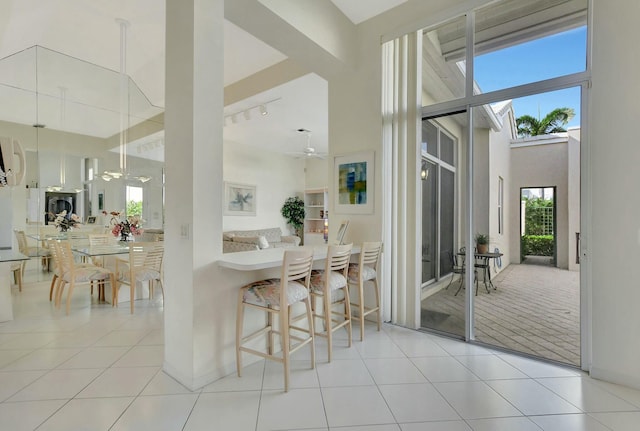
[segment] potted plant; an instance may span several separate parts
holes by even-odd
[[[288,224],[292,226],[297,236],[301,238],[303,237],[302,230],[306,213],[305,212],[304,201],[300,198],[296,196],[287,198],[281,210],[281,214],[286,220]]]
[[[488,249],[489,239],[488,235],[480,233],[477,233],[475,237],[476,245],[476,250],[478,254],[483,254],[488,252]]]

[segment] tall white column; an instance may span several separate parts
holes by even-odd
[[[219,376],[215,370],[221,366],[216,361],[220,346],[213,335],[216,325],[215,279],[219,279],[215,262],[221,254],[222,200],[223,90],[223,34],[224,0],[166,0],[166,67],[165,138],[166,189],[165,212],[165,292],[164,315],[165,340],[164,371],[188,387],[194,390]]]

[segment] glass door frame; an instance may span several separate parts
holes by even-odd
[[[590,157],[587,120],[588,116],[588,90],[590,86],[591,74],[590,62],[592,1],[589,0],[587,24],[587,64],[584,71],[514,87],[473,95],[473,66],[475,51],[475,16],[473,12],[467,13],[466,44],[465,58],[467,69],[465,91],[465,97],[423,107],[421,111],[421,119],[432,118],[466,112],[468,128],[467,132],[466,167],[460,166],[458,172],[465,168],[466,178],[464,201],[466,209],[461,215],[464,219],[463,223],[466,233],[462,239],[466,247],[466,262],[473,262],[473,234],[474,230],[473,215],[473,170],[474,132],[473,108],[510,99],[574,87],[581,87],[581,147],[580,162],[582,175],[580,188],[581,194],[581,206],[580,210],[581,228],[580,254],[583,264],[580,269],[581,356],[583,369],[587,369],[590,362],[589,324],[591,320],[588,293],[590,287],[590,266],[587,256],[590,221],[588,209],[591,203],[587,185],[589,181],[588,161]],[[465,289],[465,340],[474,342],[474,304],[473,289]],[[470,287],[473,283],[473,271],[465,271],[465,281]]]
[[[436,195],[437,207],[435,216],[434,257],[434,277],[426,281],[421,279],[421,289],[442,279],[441,262],[442,257],[441,248],[442,194],[442,171],[444,170],[454,175],[454,190],[458,190],[458,167],[443,160],[440,156],[441,135],[443,134],[453,141],[453,151],[454,161],[457,160],[460,144],[455,136],[450,133],[443,125],[437,122],[435,118],[423,118],[422,121],[431,121],[437,130],[437,141],[438,155],[435,156],[421,149],[421,165],[425,162],[433,165],[437,173],[436,178]],[[455,243],[457,238],[458,232],[454,223],[452,235]],[[456,198],[454,201],[453,213],[457,215],[459,211]],[[443,275],[445,276],[450,275],[451,273]]]

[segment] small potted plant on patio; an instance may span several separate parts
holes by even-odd
[[[476,245],[476,250],[478,254],[483,254],[488,252],[488,250],[489,238],[487,234],[477,233],[475,237]]]
[[[305,212],[304,201],[299,197],[296,196],[287,198],[281,210],[282,215],[293,228],[296,235],[303,239],[302,230],[304,224]]]

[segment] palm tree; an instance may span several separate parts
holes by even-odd
[[[552,133],[566,132],[565,126],[575,115],[574,109],[565,107],[563,108],[557,108],[550,112],[541,120],[535,118],[529,115],[525,115],[521,116],[516,119],[517,130],[518,136],[523,137],[542,135]]]

